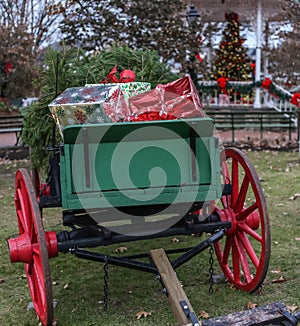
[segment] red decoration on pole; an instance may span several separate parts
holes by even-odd
[[[227,78],[225,77],[219,77],[217,80],[218,85],[222,92],[222,93],[227,95],[228,93],[226,89],[227,83]]]
[[[133,70],[123,70],[120,74],[120,79],[117,78],[116,73],[118,72],[116,66],[110,71],[110,72],[102,83],[125,83],[132,82],[134,81],[136,76]]]

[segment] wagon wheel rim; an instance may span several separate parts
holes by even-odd
[[[15,203],[18,219],[19,231],[20,235],[27,233],[29,237],[32,248],[32,258],[30,262],[24,264],[28,284],[33,304],[37,315],[43,325],[52,325],[53,319],[53,308],[52,285],[49,262],[47,244],[43,227],[39,208],[34,187],[29,174],[26,169],[19,169],[16,174],[16,180]]]
[[[239,150],[233,148],[229,148],[220,154],[227,158],[222,163],[222,171],[225,184],[231,184],[232,188],[231,194],[222,196],[220,203],[220,207],[216,206],[215,211],[220,217],[222,221],[230,221],[232,225],[231,229],[227,230],[225,237],[214,245],[216,254],[221,268],[228,282],[248,292],[253,292],[263,283],[269,266],[271,245],[269,217],[266,202],[260,182],[259,178],[252,164],[246,155]]]

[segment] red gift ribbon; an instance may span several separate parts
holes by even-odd
[[[165,120],[173,120],[177,118],[171,114],[167,113],[164,113],[160,114],[160,112],[155,111],[151,111],[149,112],[142,113],[136,116],[130,117],[130,121],[134,122],[139,121],[148,121]]]
[[[136,76],[133,70],[123,70],[120,74],[120,79],[118,79],[116,75],[117,71],[116,65],[110,72],[102,83],[125,83],[132,82],[135,80]]]

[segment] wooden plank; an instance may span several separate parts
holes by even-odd
[[[195,313],[180,283],[174,270],[171,265],[169,260],[163,248],[149,251],[153,261],[157,268],[164,286],[166,287],[169,302],[172,309],[178,321],[179,325],[192,325],[190,320],[185,314],[180,304],[180,301],[185,300],[188,306],[191,313]]]
[[[286,306],[282,303],[278,302],[274,303],[248,310],[232,313],[227,315],[209,319],[202,322],[203,326],[222,326],[226,325],[245,326],[252,326],[275,325],[281,325],[282,321],[286,320],[284,316],[278,310],[287,311]]]

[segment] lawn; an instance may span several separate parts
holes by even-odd
[[[272,248],[270,265],[264,285],[258,290],[251,294],[234,289],[224,282],[214,285],[214,293],[209,295],[209,254],[207,250],[177,269],[177,275],[196,313],[204,311],[212,317],[246,309],[249,302],[259,306],[269,303],[280,301],[287,305],[300,307],[300,188],[300,167],[299,154],[295,152],[257,151],[248,151],[248,155],[253,163],[260,177],[267,201],[271,224]],[[109,303],[107,312],[103,312],[103,282],[104,274],[102,264],[81,260],[69,254],[60,254],[57,258],[50,260],[54,299],[58,302],[54,312],[58,325],[68,326],[115,325],[175,325],[176,321],[160,284],[154,275],[109,265]],[[1,210],[0,229],[0,248],[1,252],[0,271],[0,326],[34,326],[39,324],[32,310],[27,311],[27,307],[31,300],[23,267],[21,263],[10,264],[6,241],[7,237],[17,234],[17,222],[13,200],[14,188],[14,175],[17,167],[30,165],[27,161],[16,162],[1,160],[0,165],[0,206]],[[102,253],[115,254],[114,251],[121,246],[126,246],[128,255],[148,251],[155,248],[173,248],[193,245],[203,239],[196,237],[188,237],[178,236],[176,242],[168,238],[114,245],[99,249]],[[44,225],[46,230],[62,230],[60,209],[47,209],[44,213]],[[136,314],[141,311],[152,313],[146,318],[137,319]],[[215,274],[221,274],[216,257],[214,263]]]

